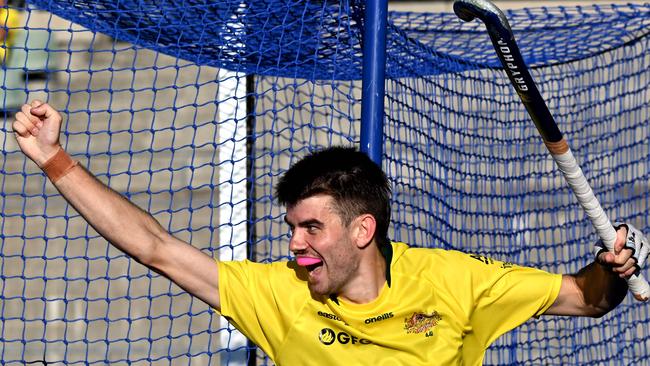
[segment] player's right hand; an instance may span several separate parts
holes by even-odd
[[[49,105],[40,101],[36,100],[28,104],[24,104],[16,115],[12,127],[19,146],[23,153],[36,163],[40,167],[60,149],[59,138],[62,118],[58,111],[53,108]]]

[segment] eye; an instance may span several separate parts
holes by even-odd
[[[318,227],[314,225],[310,225],[306,227],[308,233],[312,234],[316,233],[316,232],[318,229]]]

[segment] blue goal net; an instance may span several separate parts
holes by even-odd
[[[8,365],[41,364],[230,365],[271,363],[264,355],[204,304],[110,246],[59,195],[37,167],[22,155],[11,132],[12,115],[26,100],[41,99],[57,107],[65,116],[61,140],[66,150],[104,182],[154,216],[168,231],[221,261],[247,258],[264,263],[289,258],[287,228],[273,194],[278,179],[291,164],[310,151],[331,145],[359,145],[364,3],[359,1],[199,0],[171,1],[37,0],[26,3],[9,1],[0,11],[1,104],[3,116],[0,170],[0,363]],[[390,11],[388,20],[382,165],[393,185],[392,238],[416,246],[455,249],[561,273],[573,273],[591,261],[595,234],[553,162],[502,69],[481,23],[460,21],[454,14]],[[650,198],[650,5],[623,5],[540,7],[506,12],[534,78],[608,215],[648,229]],[[643,364],[650,356],[649,308],[628,297],[621,306],[601,319],[546,317],[531,320],[497,340],[486,353],[486,365]]]

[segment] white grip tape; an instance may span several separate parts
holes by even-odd
[[[606,248],[610,251],[614,251],[614,246],[616,239],[616,232],[605,212],[593,192],[586,178],[578,164],[570,149],[568,149],[564,154],[551,154],[583,209],[593,225]],[[628,280],[628,286],[637,299],[644,300],[650,298],[650,286],[642,274],[634,275]]]

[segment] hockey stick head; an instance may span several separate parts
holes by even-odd
[[[487,24],[499,25],[505,29],[510,30],[510,26],[504,13],[499,8],[489,1],[483,0],[456,0],[453,5],[453,9],[457,16],[464,21],[468,22],[477,18]]]
[[[454,10],[458,17],[465,21],[470,21],[477,18],[484,23],[497,55],[507,75],[545,142],[557,143],[562,141],[563,137],[535,83],[522,56],[510,26],[505,15],[498,7],[488,0],[455,0],[454,5]]]

